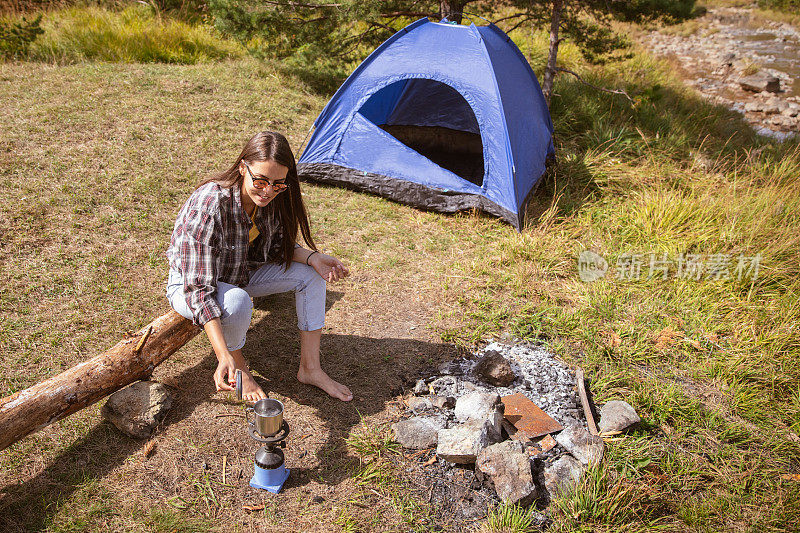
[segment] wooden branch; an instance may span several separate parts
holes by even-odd
[[[355,39],[354,44],[350,45],[350,43],[345,41],[344,45],[350,47],[343,51],[335,53],[336,57],[340,57],[344,58],[354,51],[361,43],[366,36],[377,26],[370,26],[369,28],[357,36],[349,40],[352,42],[354,38]],[[394,33],[394,29],[393,31],[390,27],[389,29]]]
[[[570,74],[574,76],[582,83],[596,90],[603,92],[614,94],[619,94],[625,96],[633,106],[634,101],[627,92],[621,89],[609,89],[601,87],[591,84],[587,82],[579,75],[575,72],[571,70],[561,67],[556,67],[556,71],[564,72]]]
[[[513,18],[517,18],[523,16],[527,16],[525,12],[520,12],[514,14],[497,19],[493,21],[492,20],[492,24],[496,25],[500,22],[501,22],[512,19]]]
[[[585,385],[585,378],[583,370],[579,367],[576,370],[576,378],[579,396],[587,421],[590,432],[593,435],[598,435],[599,432],[591,410]]]
[[[381,13],[381,17],[389,18],[390,17],[427,17],[434,16],[429,12],[402,11],[397,11],[395,12]]]
[[[505,33],[510,33],[517,29],[519,27],[526,22],[533,19],[533,17],[525,17],[517,23],[510,29]]]
[[[149,377],[157,366],[201,331],[173,310],[157,319],[131,337],[120,342],[109,350],[58,375],[0,400],[0,451],[22,438],[96,402],[111,393],[139,380]]]
[[[297,2],[281,2],[273,0],[261,0],[265,3],[282,7],[288,7],[297,8],[297,7],[314,9],[331,8],[338,8],[343,6],[345,4],[312,4]]]

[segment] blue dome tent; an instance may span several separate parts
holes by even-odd
[[[552,124],[541,89],[527,61],[511,39],[495,25],[467,26],[421,19],[405,27],[382,44],[346,79],[314,123],[315,130],[297,165],[301,179],[344,185],[419,207],[447,213],[475,208],[497,215],[521,230],[527,198],[544,173],[547,158],[553,155]]]

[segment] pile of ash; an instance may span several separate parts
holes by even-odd
[[[433,386],[437,394],[446,394],[457,398],[470,391],[477,390],[496,393],[502,397],[518,393],[522,394],[564,426],[580,425],[587,429],[585,418],[581,410],[576,388],[576,379],[574,371],[541,346],[527,343],[523,344],[507,345],[493,342],[475,354],[475,359],[461,358],[439,366],[439,377],[434,376],[425,380]],[[503,363],[498,356],[505,360],[512,373],[503,372]],[[458,383],[454,388],[439,385],[454,381]],[[418,381],[415,392],[420,390]]]

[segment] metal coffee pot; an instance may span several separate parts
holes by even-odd
[[[289,426],[283,419],[284,404],[277,400],[269,398],[257,401],[253,407],[246,407],[246,417],[248,421],[248,432],[251,438],[264,445],[255,454],[254,474],[250,482],[251,487],[263,489],[274,493],[278,493],[291,472],[284,465],[284,455],[282,450],[286,445],[285,440],[289,433]],[[236,370],[236,393],[239,400],[243,399],[242,388],[242,371]],[[249,421],[248,412],[253,412],[253,420]]]
[[[261,437],[270,437],[278,433],[282,428],[284,407],[283,403],[275,399],[267,398],[258,401],[251,407],[246,407],[246,413],[253,412],[253,420],[247,417],[248,423]],[[238,400],[242,400],[242,375],[241,370],[236,370],[236,391]]]
[[[256,432],[265,437],[272,436],[279,432],[283,423],[283,416],[284,406],[282,402],[268,398],[260,400],[252,407],[248,407],[245,411],[253,413],[253,422],[247,421],[254,426]]]

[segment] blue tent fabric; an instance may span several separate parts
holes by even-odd
[[[506,34],[495,26],[457,25],[420,19],[393,35],[356,68],[331,99],[315,122],[315,130],[297,165],[301,178],[346,185],[421,207],[448,212],[472,208],[481,209],[499,216],[521,230],[525,201],[544,173],[547,159],[553,155],[552,124],[547,107],[536,77],[522,54]],[[394,136],[391,128],[437,128],[441,131],[478,138],[483,161],[482,179],[471,181],[438,164]]]

